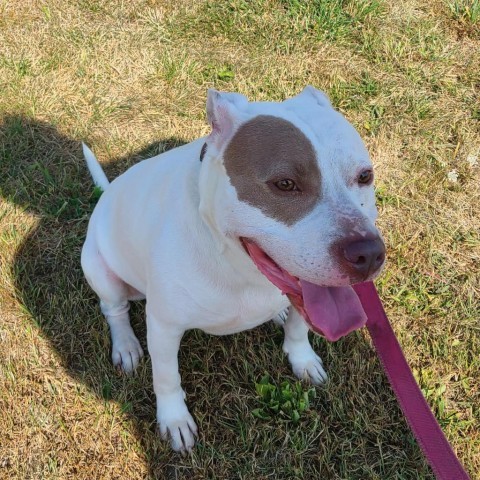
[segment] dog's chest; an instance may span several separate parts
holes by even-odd
[[[288,306],[289,302],[287,297],[278,291],[264,291],[253,288],[249,288],[232,296],[228,295],[213,304],[209,305],[210,315],[206,318],[202,318],[197,327],[208,333],[218,335],[223,335],[235,333],[250,329],[269,321]]]

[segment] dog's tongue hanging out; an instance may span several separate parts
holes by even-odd
[[[351,286],[339,287],[328,287],[316,285],[309,282],[297,279],[279,266],[254,243],[242,238],[243,245],[258,268],[271,282],[287,295],[294,306],[302,315],[314,331],[322,335],[329,341],[335,341],[354,330],[364,326],[367,318],[359,299]]]

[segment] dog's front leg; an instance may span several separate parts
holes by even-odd
[[[294,373],[298,378],[308,380],[315,384],[322,384],[327,378],[321,359],[314,351],[311,346],[308,337],[308,327],[302,317],[292,305],[289,310],[288,316],[284,325],[285,338],[283,346],[283,350],[287,354]]]
[[[147,338],[148,348],[152,361],[153,383],[157,404],[157,419],[161,436],[165,440],[170,438],[172,449],[183,454],[191,450],[194,445],[197,434],[197,427],[185,403],[185,394],[181,386],[178,362],[178,353],[181,339],[184,331],[173,324],[163,324],[160,319],[148,313],[147,307]]]

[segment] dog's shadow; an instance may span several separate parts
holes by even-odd
[[[149,478],[176,478],[179,473],[185,478],[196,475],[193,465],[181,460],[165,443],[158,440],[155,427],[155,406],[149,357],[142,362],[136,375],[129,377],[118,374],[111,365],[108,329],[101,315],[96,297],[85,282],[79,260],[89,218],[97,200],[81,151],[81,144],[60,133],[54,126],[19,116],[7,116],[0,121],[0,196],[36,217],[38,221],[15,253],[13,271],[17,298],[55,350],[69,375],[85,384],[98,398],[116,401],[133,424],[136,437],[148,464]],[[248,358],[248,348],[258,342],[259,350],[270,347],[261,344],[267,338],[281,345],[282,333],[269,326],[257,333],[249,333],[253,338],[234,336],[217,339],[194,332],[186,336],[180,355],[182,361],[183,350],[188,352],[190,369],[182,371],[183,384],[187,386],[189,404],[198,404],[197,417],[203,415],[199,423],[213,435],[210,427],[226,428],[215,418],[216,407],[209,404],[226,396],[221,390],[230,388],[228,372],[234,375],[241,386],[254,391],[253,380],[271,367],[270,352],[265,352],[265,365],[255,365],[259,357]],[[169,138],[153,144],[131,156],[118,159],[106,166],[107,176],[112,179],[134,163],[185,143],[179,138]],[[132,307],[132,323],[146,352],[144,312],[144,303],[135,303]],[[360,349],[360,357],[371,350],[367,343],[356,336],[350,346]],[[217,380],[211,375],[204,375],[200,386],[195,371],[209,369],[210,363]],[[280,360],[279,377],[289,374],[288,365]],[[414,463],[421,464],[416,447],[409,447]],[[334,359],[335,353],[328,345],[321,354]],[[218,398],[213,400],[199,390],[206,389]],[[283,357],[277,345],[274,362]],[[402,435],[405,427],[399,426],[395,435]],[[237,351],[238,357],[232,359],[231,351]],[[342,395],[341,389],[331,393]],[[221,365],[222,372],[213,370]]]
[[[37,120],[32,120],[19,116],[5,116],[0,122],[0,196],[23,211],[33,215],[37,221],[15,252],[12,268],[18,301],[58,354],[63,367],[74,378],[84,383],[100,398],[118,401],[124,414],[131,417],[139,443],[143,447],[149,462],[150,477],[157,477],[156,471],[168,472],[168,465],[173,456],[163,444],[156,441],[155,422],[155,404],[151,379],[151,368],[148,360],[142,363],[139,374],[127,377],[116,372],[111,365],[109,335],[98,309],[98,301],[84,280],[79,260],[89,217],[98,199],[82,157],[81,144],[60,133],[55,127]],[[127,158],[120,158],[105,167],[107,175],[111,180],[134,163],[185,143],[179,138],[169,138],[151,145]],[[132,321],[145,350],[144,304],[136,302],[132,307]]]

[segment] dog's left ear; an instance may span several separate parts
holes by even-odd
[[[207,119],[211,126],[212,130],[208,138],[208,143],[212,143],[219,149],[231,138],[236,128],[241,122],[243,116],[241,111],[246,109],[248,102],[245,96],[237,93],[229,93],[221,92],[209,88],[207,100]]]

